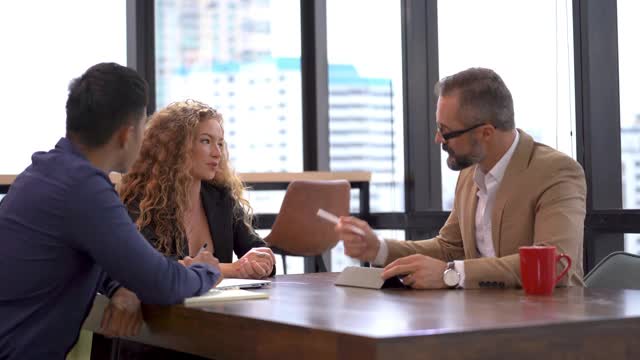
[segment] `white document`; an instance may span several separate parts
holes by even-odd
[[[201,307],[225,301],[230,301],[254,299],[263,299],[268,298],[268,293],[264,292],[255,292],[239,289],[231,289],[225,290],[213,289],[208,292],[200,296],[186,298],[183,304],[187,307]]]

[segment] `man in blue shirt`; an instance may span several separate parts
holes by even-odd
[[[212,288],[221,277],[216,259],[207,251],[203,251],[186,267],[161,255],[137,231],[107,175],[111,171],[126,172],[137,155],[143,135],[147,100],[147,84],[134,70],[112,63],[102,63],[92,67],[71,83],[66,107],[67,115],[66,134],[51,151],[35,153],[30,166],[18,176],[0,205],[0,359],[63,359],[77,339],[80,328],[91,307],[97,290],[110,296],[116,289],[104,289],[101,285],[106,273],[134,292],[145,303],[172,304],[181,302],[184,298],[201,294]]]

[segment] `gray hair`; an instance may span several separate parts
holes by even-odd
[[[469,115],[466,126],[472,126],[483,122],[488,123],[501,130],[511,130],[515,128],[513,101],[511,93],[499,75],[491,69],[481,68],[471,68],[441,79],[435,86],[435,94],[439,97],[443,96],[458,95],[460,110]]]

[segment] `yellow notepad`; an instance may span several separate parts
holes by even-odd
[[[200,296],[187,298],[183,301],[186,307],[199,307],[214,304],[223,301],[229,301],[253,299],[261,299],[268,298],[268,293],[264,292],[254,292],[241,289],[229,289],[225,290],[213,289],[208,292]]]

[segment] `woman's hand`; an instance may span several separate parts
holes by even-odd
[[[242,258],[245,258],[249,260],[264,264],[268,266],[270,271],[275,264],[275,256],[270,248],[266,247],[259,247],[257,248],[253,248],[245,254]]]
[[[231,264],[221,264],[221,268],[227,277],[258,279],[262,279],[268,277],[272,272],[275,261],[275,256],[269,248],[264,247],[260,248],[253,248],[237,261]]]

